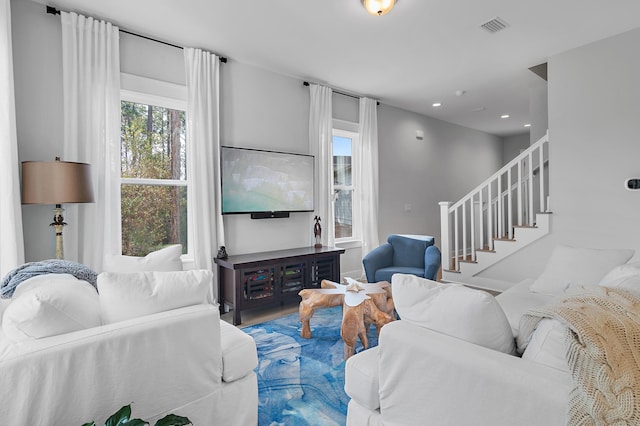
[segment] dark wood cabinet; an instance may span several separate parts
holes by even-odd
[[[234,310],[233,321],[234,325],[241,324],[241,310],[274,304],[281,304],[288,300],[294,299],[301,300],[297,293],[304,288],[319,288],[323,279],[334,281],[340,281],[340,255],[344,253],[344,249],[332,247],[304,247],[300,248],[231,256],[225,259],[215,259],[218,269],[220,311],[224,314],[225,304]]]

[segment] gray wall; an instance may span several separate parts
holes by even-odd
[[[502,162],[502,142],[500,138],[381,104],[378,108],[380,163],[380,236],[383,241],[389,233],[419,233],[435,235],[439,239],[439,201],[455,201],[496,170]],[[12,11],[18,142],[20,160],[50,160],[62,152],[62,86],[60,17],[46,14],[43,5],[25,0],[13,0]],[[221,66],[221,143],[227,145],[271,149],[302,153],[308,153],[309,90],[298,80],[231,60]],[[247,215],[225,216],[226,245],[231,254],[305,246],[311,242],[313,220],[311,213],[297,213],[286,219],[251,220]],[[121,39],[121,67],[124,72],[184,85],[184,68],[181,50],[122,34]],[[30,261],[53,257],[53,233],[49,227],[51,206],[23,206],[26,258]],[[335,118],[354,122],[358,120],[358,101],[346,96],[334,95],[333,106]],[[342,271],[355,274],[360,271],[362,254],[358,246],[349,249],[342,259]],[[415,138],[415,130],[424,130],[425,138],[420,141]],[[411,204],[411,211],[404,211],[405,204]]]
[[[548,86],[546,82],[540,78],[538,83],[529,89],[529,97],[530,125],[530,144],[534,143],[544,136],[548,129]]]
[[[533,245],[483,273],[485,277],[515,282],[527,277],[537,277],[542,270],[554,246],[559,243],[582,247],[607,248],[636,248],[636,259],[640,254],[640,227],[637,220],[640,209],[640,191],[631,192],[623,188],[624,179],[640,175],[640,145],[638,138],[640,131],[640,92],[640,56],[636,54],[640,39],[640,28],[557,55],[549,59],[549,78],[548,89],[549,111],[550,159],[551,234]]]
[[[530,135],[528,132],[519,135],[509,136],[504,138],[503,149],[503,166],[512,160],[524,150],[530,146]]]
[[[502,139],[498,137],[386,105],[380,105],[378,110],[379,144],[379,176],[380,186],[379,237],[383,242],[388,235],[395,233],[423,234],[435,236],[438,246],[440,241],[440,214],[438,202],[443,201],[456,202],[502,166]],[[416,130],[422,130],[425,137],[421,140],[416,138]]]

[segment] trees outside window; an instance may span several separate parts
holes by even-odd
[[[339,129],[334,129],[332,143],[333,154],[334,200],[335,237],[336,241],[343,240],[358,239],[358,215],[357,202],[353,195],[356,188],[356,182],[354,182],[354,153],[357,148],[358,134],[353,132]]]
[[[121,107],[121,183],[122,255],[142,256],[170,244],[182,244],[184,253],[188,253],[187,235],[186,124],[186,115],[185,108],[172,108],[138,99],[128,99],[124,93]]]

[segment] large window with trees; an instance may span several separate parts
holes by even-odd
[[[123,91],[121,106],[121,199],[122,255],[143,256],[164,246],[171,244],[182,244],[184,253],[188,253],[187,230],[186,128],[186,104],[179,101]]]

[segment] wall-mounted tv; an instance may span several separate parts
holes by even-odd
[[[287,153],[253,149],[221,146],[221,157],[222,214],[232,214],[251,213],[253,218],[278,217],[289,216],[275,213],[292,212],[309,212],[314,210],[314,157],[310,155]]]

